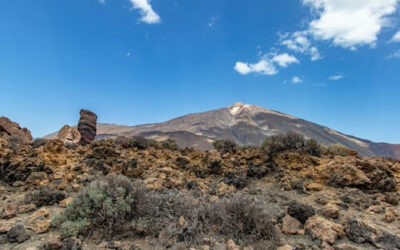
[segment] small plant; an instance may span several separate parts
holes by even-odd
[[[47,139],[39,138],[35,139],[34,140],[32,145],[32,149],[33,148],[35,149],[45,145],[48,141]]]
[[[250,241],[267,240],[271,242],[276,243],[278,239],[274,226],[268,213],[265,205],[241,194],[236,194],[234,196],[221,200],[215,204],[214,213],[213,221],[217,226],[220,234],[239,241]]]
[[[217,140],[213,142],[213,145],[216,150],[222,154],[228,153],[232,153],[236,151],[238,148],[238,147],[236,143],[230,140],[225,139],[223,140]]]
[[[337,155],[345,157],[351,155],[349,154],[356,155],[357,155],[357,152],[349,149],[345,147],[340,144],[329,145],[325,150],[325,153],[329,155]]]
[[[115,175],[110,175],[101,180],[93,182],[80,193],[67,207],[63,213],[55,217],[52,221],[52,226],[60,226],[63,237],[80,236],[87,236],[97,231],[101,234],[111,236],[123,230],[133,218],[137,209],[137,202],[143,194],[143,189],[138,185],[130,181],[127,177]]]
[[[162,147],[160,148],[166,149],[175,150],[179,149],[179,147],[175,140],[169,139],[159,142],[159,145]]]
[[[311,155],[315,156],[319,156],[322,152],[322,147],[318,144],[316,140],[312,139],[306,140],[303,135],[292,132],[288,132],[287,134],[281,135],[277,135],[269,137],[262,143],[261,148],[265,152],[270,155],[274,155],[284,151],[292,150]]]

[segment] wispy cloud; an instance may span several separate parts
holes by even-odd
[[[280,44],[285,46],[289,49],[296,52],[303,54],[306,54],[311,56],[311,60],[314,61],[321,59],[322,59],[322,57],[317,47],[313,46],[307,36],[308,32],[306,31],[299,31],[292,34],[287,33],[283,35],[281,35],[280,40]]]
[[[344,78],[344,75],[340,74],[336,75],[333,75],[328,78],[328,80],[332,81],[336,81],[340,80]]]
[[[267,75],[274,75],[278,73],[278,66],[285,68],[294,63],[299,63],[299,60],[295,57],[286,53],[280,54],[270,53],[263,56],[261,60],[256,63],[241,62],[241,61],[236,62],[234,68],[239,74],[246,75],[252,73]]]
[[[133,6],[133,8],[139,10],[140,13],[142,17],[138,20],[140,21],[149,24],[153,24],[160,23],[161,21],[161,19],[157,13],[155,12],[150,4],[150,0],[130,0]]]
[[[296,84],[304,82],[303,81],[300,77],[296,76],[295,76],[292,78],[292,83]]]
[[[263,59],[258,62],[254,64],[250,64],[246,62],[237,62],[234,67],[235,70],[239,73],[243,75],[248,75],[246,74],[254,73],[266,75],[274,75],[278,73],[277,69],[276,68],[270,61]]]
[[[386,57],[386,59],[399,59],[400,57],[400,50],[396,50],[398,51],[395,51]]]
[[[286,53],[282,53],[284,54],[275,55],[271,60],[271,61],[276,63],[280,66],[286,68],[288,65],[296,63],[299,63],[299,60],[295,57]]]
[[[400,31],[398,31],[398,32],[394,34],[391,40],[391,42],[400,42]]]
[[[211,29],[212,28],[215,26],[218,19],[217,17],[212,17],[209,22],[208,25]]]

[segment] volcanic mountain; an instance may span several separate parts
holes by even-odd
[[[259,106],[240,103],[235,103],[229,107],[200,113],[190,114],[160,123],[132,126],[127,126],[111,124],[97,124],[97,139],[108,138],[113,138],[119,136],[142,136],[156,140],[173,139],[182,147],[191,147],[205,150],[212,149],[212,142],[218,139],[230,139],[242,145],[246,145],[259,146],[268,136],[285,133],[290,131],[302,134],[308,138],[313,138],[323,145],[340,144],[349,148],[357,151],[364,156],[381,156],[400,159],[400,145],[389,144],[385,143],[377,143],[347,135],[334,130],[293,116],[268,109]],[[56,138],[56,132],[46,137],[47,138]]]

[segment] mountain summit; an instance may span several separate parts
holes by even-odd
[[[286,133],[290,131],[302,134],[308,138],[314,138],[321,144],[325,145],[340,144],[357,151],[364,156],[382,156],[400,159],[400,145],[396,145],[384,143],[376,143],[341,133],[332,129],[286,114],[254,105],[238,102],[228,107],[199,113],[190,114],[160,123],[132,126],[125,126],[110,124],[98,124],[98,131],[97,138],[107,138],[121,136],[143,136],[157,140],[161,140],[170,138],[176,140],[181,147],[192,147],[205,150],[212,149],[212,142],[219,139],[230,139],[242,145],[246,145],[259,146],[268,136]],[[54,134],[47,137],[48,138],[54,137]]]

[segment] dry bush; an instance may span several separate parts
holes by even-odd
[[[266,240],[273,243],[277,243],[278,239],[276,231],[266,208],[265,205],[252,199],[249,197],[242,194],[237,194],[231,197],[223,199],[216,203],[213,209],[213,220],[209,223],[214,223],[217,225],[219,234],[226,236],[228,238],[234,239],[238,242],[247,242],[245,243],[254,242],[260,240]]]
[[[261,148],[263,151],[270,155],[274,155],[285,151],[292,150],[311,155],[316,156],[320,156],[322,153],[322,147],[313,139],[308,140],[304,138],[304,136],[300,134],[292,132],[288,132],[287,134],[281,135],[277,135],[269,137],[262,143]]]
[[[213,142],[213,145],[216,150],[222,154],[229,153],[234,153],[238,148],[237,144],[236,143],[232,141],[227,139],[222,139],[224,140],[217,140]]]

